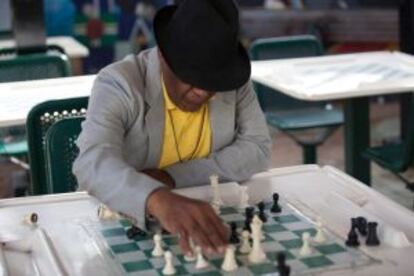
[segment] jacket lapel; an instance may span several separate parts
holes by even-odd
[[[160,76],[160,69],[157,48],[155,48],[149,53],[149,58],[146,78],[145,97],[147,106],[147,110],[145,118],[146,128],[148,132],[149,139],[148,140],[148,154],[146,162],[146,167],[151,168],[157,168],[159,163],[163,140],[165,119],[164,100],[162,92]]]

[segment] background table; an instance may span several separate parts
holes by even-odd
[[[82,76],[50,79],[30,81],[4,83],[0,83],[0,127],[3,127],[17,125],[24,125],[26,121],[28,113],[35,105],[48,100],[61,99],[85,96],[89,96],[91,92],[92,86],[97,75],[89,75],[87,76]]]
[[[406,92],[414,90],[414,57],[400,52],[374,52],[291,59],[262,61],[256,61],[252,63],[252,79],[297,99],[308,101],[317,101],[345,99],[344,111],[345,119],[345,166],[348,173],[365,183],[370,185],[370,170],[369,161],[363,159],[360,153],[369,146],[369,96]]]
[[[66,36],[57,36],[53,37],[47,37],[46,42],[47,45],[56,45],[61,47],[65,52],[65,53],[69,58],[71,62],[72,66],[73,74],[78,75],[82,74],[82,58],[89,56],[89,49],[85,46],[72,37]],[[5,40],[0,40],[0,48],[12,48],[16,47],[16,42],[10,38]]]
[[[414,268],[412,257],[414,253],[414,214],[408,210],[340,171],[329,166],[321,168],[315,165],[301,166],[275,169],[256,175],[250,180],[243,184],[249,187],[250,202],[254,203],[264,199],[268,199],[273,192],[277,191],[283,199],[287,200],[296,208],[311,219],[319,216],[326,222],[324,226],[344,239],[349,231],[350,217],[357,214],[380,220],[379,233],[382,243],[380,247],[372,248],[361,246],[362,251],[383,262],[373,265],[352,269],[322,273],[322,275],[387,275],[411,275]],[[107,260],[93,244],[88,236],[76,226],[73,222],[88,220],[97,220],[96,215],[99,202],[83,192],[1,200],[0,201],[0,241],[6,241],[14,239],[24,232],[25,227],[21,221],[22,217],[30,212],[36,212],[39,216],[39,225],[47,231],[65,268],[70,275],[110,275]],[[385,227],[392,227],[405,234],[410,243],[400,249],[385,242],[383,236]],[[234,183],[221,184],[223,201],[230,204],[238,201],[238,185]],[[210,187],[204,186],[179,190],[180,193],[191,197],[208,200]],[[23,268],[28,264],[18,263],[19,267]]]

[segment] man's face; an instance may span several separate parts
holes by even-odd
[[[176,77],[160,54],[161,65],[163,76],[164,81],[169,96],[172,102],[179,108],[184,111],[190,112],[194,112],[200,109],[210,98],[214,96],[215,92],[203,90],[195,87],[189,84],[183,82]]]

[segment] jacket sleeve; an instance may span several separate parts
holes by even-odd
[[[107,205],[112,209],[122,213],[134,219],[139,227],[146,229],[145,220],[146,200],[153,191],[163,186],[161,183],[137,171],[124,161],[122,149],[124,135],[129,126],[137,116],[142,116],[143,104],[142,98],[133,97],[128,89],[128,83],[121,77],[115,78],[113,72],[102,71],[95,81],[88,107],[87,117],[82,126],[82,131],[77,141],[80,152],[74,163],[73,171],[77,178],[81,190],[85,190]]]
[[[243,181],[248,179],[255,173],[268,169],[270,164],[271,148],[271,140],[264,116],[259,104],[254,90],[250,81],[237,91],[235,135],[233,142],[220,150],[212,153],[206,158],[193,160],[183,163],[175,164],[165,169],[175,180],[177,187],[185,187],[199,185],[208,183],[210,175],[217,174],[222,181]]]

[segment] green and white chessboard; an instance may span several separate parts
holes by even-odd
[[[291,275],[316,274],[321,271],[353,268],[368,265],[376,261],[357,249],[346,247],[343,240],[324,229],[328,240],[322,244],[312,244],[313,253],[305,257],[299,255],[299,251],[302,245],[301,234],[307,231],[313,236],[316,232],[315,226],[303,216],[292,208],[281,201],[282,213],[274,214],[269,212],[270,204],[266,204],[266,213],[269,219],[263,226],[263,232],[266,238],[262,243],[267,256],[268,261],[261,264],[248,264],[247,255],[240,254],[237,250],[236,256],[239,266],[238,270],[233,275],[268,275],[277,273],[276,256],[281,252],[285,252],[287,264],[291,267]],[[110,257],[128,275],[162,275],[162,269],[164,265],[164,258],[158,258],[152,257],[151,252],[154,247],[152,236],[138,237],[134,240],[129,240],[126,235],[126,231],[131,225],[127,220],[101,222],[97,229],[97,233],[105,244]],[[224,256],[217,256],[209,257],[210,267],[202,270],[195,269],[195,262],[186,262],[178,246],[176,237],[169,235],[163,235],[164,249],[172,251],[174,258],[174,264],[178,275],[218,275],[227,274],[220,269]],[[232,207],[226,207],[221,209],[221,216],[224,221],[237,223],[238,229],[242,229],[245,220],[244,213]]]

